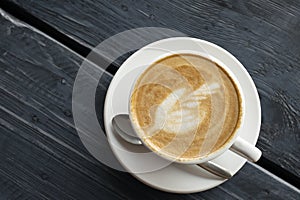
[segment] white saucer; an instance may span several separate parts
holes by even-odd
[[[257,91],[253,81],[248,73],[239,61],[228,52],[220,47],[211,43],[199,39],[184,37],[176,37],[162,40],[152,43],[139,50],[127,59],[122,65],[115,75],[108,89],[105,102],[104,113],[104,122],[107,135],[110,145],[116,157],[120,162],[124,168],[140,181],[154,188],[165,191],[176,193],[190,193],[203,191],[213,188],[226,181],[209,173],[202,169],[196,166],[188,165],[172,164],[160,169],[151,172],[143,173],[132,173],[140,163],[147,163],[146,156],[133,156],[127,152],[136,153],[145,151],[145,147],[131,145],[119,138],[112,130],[111,123],[113,116],[123,113],[128,113],[128,102],[131,88],[134,81],[147,66],[167,51],[178,51],[182,50],[199,51],[203,51],[222,61],[235,75],[239,82],[244,93],[245,99],[245,122],[242,128],[240,136],[252,144],[256,144],[259,134],[261,119],[260,103]],[[212,161],[227,168],[233,175],[245,164],[246,160],[229,151],[228,151]],[[161,158],[157,156],[153,160],[161,163]]]

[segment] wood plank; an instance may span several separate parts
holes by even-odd
[[[162,2],[158,0],[151,1],[109,0],[100,1],[86,0],[78,2],[64,1],[65,2],[51,1],[9,0],[24,8],[31,13],[62,32],[74,38],[77,42],[89,47],[95,46],[105,39],[115,34],[128,29],[147,26],[157,26],[169,28],[180,31],[194,37],[201,38],[215,43],[227,49],[241,61],[247,69],[254,80],[260,95],[262,106],[262,127],[258,145],[263,151],[263,156],[295,175],[300,180],[299,160],[300,148],[300,108],[297,104],[300,96],[299,80],[300,72],[300,17],[300,3],[296,1],[270,1],[254,0],[245,2],[227,1],[203,1],[197,2],[189,0],[179,1],[180,0]]]
[[[175,195],[155,190],[141,183],[128,174],[111,169],[96,161],[84,148],[76,132],[71,113],[71,96],[75,75],[83,59],[82,57],[69,50],[27,25],[13,18],[0,10],[2,14],[0,18],[0,94],[1,98],[0,109],[0,199],[133,199],[214,199],[222,197],[222,199],[272,198],[281,199],[299,199],[300,195],[299,191],[251,165],[247,164],[233,179],[218,187],[206,192],[188,195]],[[107,85],[112,77],[108,77],[99,85]],[[98,97],[103,101],[104,95]],[[100,87],[104,92],[106,87]]]

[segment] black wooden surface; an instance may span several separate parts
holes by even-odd
[[[81,143],[73,124],[71,110],[71,102],[72,86],[78,69],[83,58],[68,50],[25,24],[17,21],[13,23],[1,16],[0,21],[1,27],[0,36],[1,40],[0,51],[1,80],[0,89],[1,96],[0,109],[0,199],[143,199],[215,199],[219,197],[223,199],[240,199],[257,198],[296,199],[300,196],[299,192],[248,163],[232,180],[216,188],[206,192],[189,195],[175,195],[162,192],[152,189],[136,180],[128,174],[113,170],[103,165],[90,156]],[[106,77],[108,83],[111,77]],[[105,85],[106,81],[99,83]]]
[[[87,0],[75,2],[71,1],[53,1],[9,0],[14,2],[63,33],[71,37],[79,43],[90,48],[95,46],[105,39],[115,34],[128,29],[147,26],[156,26],[165,27],[180,31],[193,37],[201,38],[215,43],[227,49],[241,61],[250,73],[258,89],[262,105],[262,125],[258,145],[263,151],[263,157],[276,164],[300,179],[300,163],[299,159],[300,149],[300,110],[299,106],[300,86],[300,1],[266,1],[262,0],[242,1],[196,1],[186,0],[166,1],[154,0],[150,1],[110,0],[99,1]]]
[[[129,175],[108,168],[92,158],[82,145],[73,125],[71,106],[72,86],[79,66],[83,58],[29,26],[14,20],[7,20],[11,17],[2,12],[0,23],[0,70],[1,75],[0,84],[1,99],[0,106],[0,199],[157,199],[285,199],[300,199],[299,191],[254,165],[247,164],[233,179],[214,189],[201,193],[189,195],[174,195],[154,190],[142,184]],[[221,3],[197,3],[179,2],[163,3],[152,1],[147,3],[138,1],[132,3],[128,1],[83,1],[76,3],[69,1],[25,1],[17,2],[30,12],[87,47],[95,45],[111,35],[130,28],[144,26],[162,26],[177,29],[185,33],[212,41],[226,48],[239,58],[249,71],[258,87],[262,101],[263,123],[259,144],[265,156],[299,177],[299,105],[299,56],[299,15],[296,3],[290,1],[288,6],[279,6],[270,2],[259,4],[253,2],[245,4]],[[106,88],[112,78],[108,75],[100,84]],[[99,92],[98,100],[103,103],[105,88]],[[185,22],[184,26],[179,24]]]
[[[277,180],[253,166],[248,164],[231,180],[215,189],[202,193],[190,195],[175,195],[162,192],[152,189],[136,180],[128,174],[110,169],[92,158],[82,145],[73,124],[71,110],[71,102],[72,86],[77,71],[83,58],[68,50],[57,43],[35,31],[29,26],[17,21],[12,22],[1,16],[0,47],[1,85],[0,120],[0,199],[109,199],[172,199],[176,198],[187,199],[214,199],[220,197],[225,199],[258,197],[283,199],[287,198],[296,199],[300,196],[297,191]],[[111,77],[107,76],[108,83]],[[102,84],[106,84],[104,80]]]

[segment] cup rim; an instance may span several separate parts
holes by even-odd
[[[129,102],[128,102],[130,122],[136,134],[141,140],[144,146],[157,155],[169,161],[180,164],[199,164],[204,163],[213,159],[221,155],[228,150],[233,144],[236,140],[244,123],[245,113],[245,105],[244,94],[240,84],[238,80],[232,71],[221,61],[210,54],[197,51],[193,50],[178,50],[174,51],[170,51],[161,55],[156,57],[147,67],[141,71],[135,79],[131,87],[130,94]],[[158,151],[153,151],[141,137],[140,137],[138,128],[134,122],[131,111],[131,100],[134,89],[137,81],[146,70],[155,62],[167,57],[176,54],[192,54],[201,56],[214,62],[218,64],[222,69],[226,71],[236,86],[239,93],[241,102],[240,103],[242,113],[240,117],[239,127],[234,131],[233,136],[230,136],[229,140],[224,144],[217,150],[209,154],[197,159],[185,160],[180,160],[173,158]],[[164,40],[175,39],[173,38],[169,38],[167,39],[162,39]],[[208,42],[212,45],[216,45],[215,44]],[[223,48],[222,51],[226,51]],[[193,37],[189,39],[194,39]],[[163,40],[158,40],[161,41]]]

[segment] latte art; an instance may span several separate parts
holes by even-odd
[[[200,56],[192,54],[180,54],[166,57],[153,64],[140,76],[135,85],[130,104],[130,108],[131,116],[135,129],[146,145],[153,150],[163,155],[180,161],[198,159],[208,155],[221,148],[231,137],[239,125],[241,116],[240,103],[240,97],[235,85],[228,74],[220,67],[212,61]]]
[[[184,134],[193,130],[197,130],[198,124],[202,121],[202,117],[199,114],[198,105],[202,102],[200,101],[208,98],[209,92],[213,92],[218,87],[216,84],[209,88],[210,90],[201,86],[197,90],[190,92],[183,88],[174,91],[157,106],[154,113],[150,112],[150,116],[152,120],[150,128],[145,128],[145,131],[149,134],[154,134],[158,131],[161,130],[172,133],[179,134]],[[203,114],[206,115],[206,113]]]

